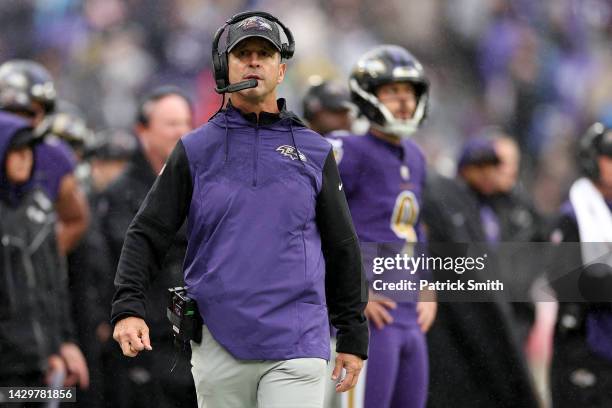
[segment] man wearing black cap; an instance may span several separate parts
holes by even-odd
[[[277,85],[283,81],[287,65],[281,61],[292,57],[295,48],[292,34],[276,17],[262,12],[246,12],[233,17],[217,33],[213,41],[213,60],[217,93],[231,93],[231,101],[206,124],[181,138],[126,233],[116,276],[112,316],[115,337],[126,356],[134,357],[144,350],[152,350],[146,322],[145,290],[182,223],[187,219],[187,253],[182,267],[188,296],[195,301],[204,323],[201,340],[192,341],[192,371],[200,405],[209,408],[242,407],[274,407],[317,408],[322,406],[326,360],[330,358],[329,319],[338,330],[334,378],[337,393],[354,388],[367,353],[368,329],[363,311],[367,297],[359,247],[330,144],[303,124],[296,115],[287,110],[283,99],[276,99]],[[219,39],[227,29],[227,46],[219,52]],[[288,42],[282,43],[278,26],[285,32]]]
[[[348,89],[340,84],[330,80],[322,81],[313,79],[313,83],[307,91],[303,99],[303,114],[310,128],[321,135],[327,135],[332,132],[345,132],[347,135],[351,128],[352,119],[351,114],[353,106],[350,100]],[[336,133],[333,135],[340,135]]]

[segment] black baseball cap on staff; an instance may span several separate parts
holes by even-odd
[[[267,40],[280,52],[282,48],[282,42],[278,26],[276,23],[262,16],[252,16],[237,22],[231,25],[228,30],[227,45],[227,52],[229,52],[240,42],[248,38],[257,37]]]

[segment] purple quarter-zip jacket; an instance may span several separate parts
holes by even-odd
[[[339,330],[338,351],[367,356],[367,324],[363,315],[365,288],[358,243],[329,144],[320,136],[305,127],[297,117],[284,109],[284,100],[279,100],[280,114],[243,114],[230,105],[211,119],[207,124],[183,137],[175,149],[128,230],[115,281],[117,290],[113,304],[112,322],[131,315],[144,317],[144,289],[176,231],[187,217],[188,245],[184,263],[184,273],[189,295],[196,300],[204,321],[214,338],[236,358],[248,360],[279,360],[308,357],[329,359],[328,307],[331,321]]]

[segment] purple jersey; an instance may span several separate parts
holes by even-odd
[[[384,243],[395,242],[424,242],[424,236],[420,223],[420,210],[426,174],[426,162],[421,149],[411,140],[402,140],[402,145],[395,145],[382,140],[369,133],[363,136],[347,136],[340,139],[329,139],[332,144],[352,217],[360,242]],[[397,309],[390,311],[396,323],[405,326],[415,326],[417,321],[415,303],[400,303]]]
[[[420,226],[420,209],[425,179],[426,167],[424,155],[418,146],[411,140],[403,140],[401,146],[391,144],[368,133],[364,136],[349,136],[338,139],[329,139],[333,146],[341,177],[355,227],[361,242],[399,242],[407,240],[411,242],[423,242],[424,238]]]
[[[43,189],[48,195],[51,200],[55,202],[58,198],[61,181],[63,177],[73,172],[76,166],[76,159],[71,149],[65,142],[58,140],[48,140],[43,143],[36,145],[34,152],[34,167],[32,181],[28,183],[28,187],[37,186]]]

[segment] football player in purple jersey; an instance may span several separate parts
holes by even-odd
[[[370,121],[370,129],[365,136],[346,136],[340,139],[330,139],[334,149],[349,206],[360,241],[375,243],[404,242],[412,244],[424,241],[419,214],[425,179],[426,162],[422,151],[410,138],[421,125],[426,115],[429,85],[422,66],[417,59],[402,47],[384,44],[362,55],[353,70],[349,82],[352,101]],[[419,302],[415,295],[414,301],[400,303],[384,298],[369,302],[365,312],[371,327],[370,359],[367,370],[364,406],[380,408],[391,407],[424,407],[426,402],[428,378],[427,348],[424,334],[432,324],[436,313],[436,302]]]

